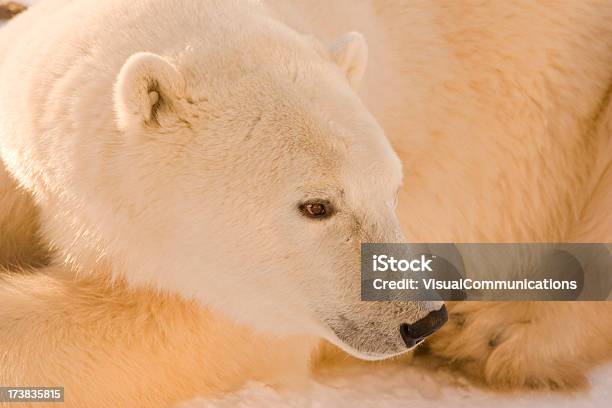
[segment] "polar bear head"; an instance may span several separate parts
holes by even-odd
[[[401,165],[382,130],[355,92],[365,71],[367,47],[362,35],[349,32],[328,47],[278,24],[268,24],[269,30],[236,32],[221,45],[195,41],[176,52],[136,52],[124,59],[114,79],[112,133],[92,147],[86,159],[98,163],[94,177],[79,183],[80,192],[63,196],[83,199],[68,219],[53,215],[64,225],[77,225],[81,240],[66,251],[81,265],[87,265],[86,257],[111,264],[113,272],[135,285],[151,285],[185,295],[259,329],[280,334],[311,334],[325,337],[356,356],[373,359],[399,354],[407,349],[399,326],[416,322],[442,306],[436,302],[377,303],[360,301],[360,242],[398,242],[404,239],[393,207],[402,181]]]

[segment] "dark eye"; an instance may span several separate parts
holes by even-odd
[[[332,214],[332,208],[330,203],[326,201],[320,200],[312,200],[304,203],[299,206],[299,209],[304,216],[315,219],[319,219],[327,217]]]

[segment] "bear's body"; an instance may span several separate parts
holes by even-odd
[[[0,151],[3,161],[19,183],[33,193],[41,210],[42,237],[57,249],[58,259],[85,273],[108,276],[139,269],[129,280],[137,284],[153,281],[160,287],[191,296],[189,281],[154,273],[160,260],[147,253],[182,253],[166,242],[151,241],[152,236],[171,234],[170,221],[141,210],[144,202],[172,196],[172,182],[138,186],[140,191],[160,193],[122,207],[122,199],[137,183],[150,182],[115,166],[113,146],[123,145],[116,123],[133,138],[139,109],[122,112],[120,108],[143,95],[124,96],[115,80],[129,56],[142,51],[166,56],[182,67],[187,83],[214,81],[189,56],[196,31],[212,44],[227,43],[230,50],[247,34],[260,35],[259,25],[278,20],[325,43],[350,30],[359,30],[369,43],[369,65],[359,91],[362,100],[381,125],[404,164],[404,185],[400,192],[398,212],[407,240],[424,242],[611,241],[612,216],[608,210],[612,201],[612,110],[609,99],[612,58],[612,7],[607,2],[501,3],[381,1],[289,2],[281,0],[259,4],[247,2],[149,1],[121,2],[46,0],[0,31]],[[1,308],[4,335],[2,361],[22,349],[37,350],[19,367],[0,371],[0,383],[26,382],[77,384],[84,374],[60,368],[63,361],[75,360],[63,351],[51,359],[46,348],[37,346],[42,332],[28,331],[27,319],[45,319],[52,310],[50,326],[38,325],[49,337],[72,332],[79,343],[65,350],[93,347],[104,352],[81,355],[83,367],[97,366],[96,383],[122,382],[137,390],[121,401],[119,392],[110,397],[107,406],[152,406],[238,386],[249,377],[277,385],[292,365],[297,378],[306,372],[313,341],[290,332],[273,347],[267,338],[251,342],[251,332],[231,349],[222,349],[236,365],[219,367],[199,359],[194,366],[189,353],[166,356],[179,343],[187,349],[204,348],[203,360],[211,348],[246,332],[215,313],[210,315],[179,299],[144,290],[133,292],[117,289],[120,302],[132,308],[124,317],[100,296],[112,292],[105,280],[72,279],[68,266],[59,265],[33,276],[11,276],[0,287],[9,306]],[[452,320],[432,342],[432,349],[440,355],[466,361],[492,384],[514,385],[571,384],[581,381],[584,367],[611,354],[612,308],[608,303],[570,304],[493,304],[461,304],[454,307],[463,324]],[[149,336],[151,353],[126,357],[134,365],[100,366],[141,331],[136,323],[164,304],[167,314]],[[162,85],[150,83],[157,96],[176,91],[176,103],[158,106],[155,126],[183,128],[180,121],[192,119],[193,111],[185,108],[175,121],[173,108],[187,98],[177,83],[165,80],[174,73],[160,67]],[[373,126],[352,114],[360,109],[350,96],[332,94],[325,111],[353,134]],[[267,52],[256,47],[243,50],[244,56],[210,54],[211,67],[238,81],[257,65],[237,69],[235,62]],[[269,53],[272,62],[295,40],[281,28],[264,26],[260,31],[283,43]],[[311,83],[300,96],[321,102],[334,79],[325,71],[322,83]],[[146,369],[152,388],[163,382],[168,399],[147,396],[147,388],[130,373]],[[295,49],[295,54],[279,57],[289,70],[296,62],[316,60],[309,49]],[[174,166],[179,158],[156,154],[154,162],[179,175],[193,170]],[[364,159],[351,164],[375,168],[379,144],[369,144]],[[18,234],[1,238],[32,246],[32,229],[13,229]],[[143,230],[121,229],[125,214],[146,219]],[[210,383],[208,373],[241,372],[231,382]],[[195,210],[168,199],[164,204],[178,214],[195,217]],[[19,199],[25,226],[37,210],[30,201]],[[387,226],[382,233],[369,232],[362,236],[391,241],[399,236]],[[60,370],[34,373],[27,369],[46,359]],[[254,321],[251,301],[229,312]],[[260,358],[274,349],[288,365],[275,366]],[[8,180],[2,185],[7,203],[18,202],[16,190]],[[226,152],[232,145],[213,151],[231,167],[239,161]],[[34,301],[27,288],[42,285],[45,302]],[[87,318],[82,326],[66,320],[66,310]],[[142,257],[128,255],[130,241],[142,244]],[[225,328],[199,333],[193,326],[211,326],[209,318]],[[307,84],[310,73],[297,70],[291,81]],[[259,190],[259,186],[224,180],[236,189]],[[238,229],[221,216],[218,224],[238,236]],[[119,319],[111,322],[90,318],[106,311]],[[261,150],[252,151],[257,161],[274,161]],[[0,252],[3,266],[18,255]],[[246,344],[250,347],[240,356],[230,352]],[[71,292],[85,293],[83,302],[74,301]],[[88,406],[80,393],[73,406]],[[126,337],[115,345],[117,326]],[[100,333],[99,342],[89,341],[88,333]],[[135,63],[156,64],[150,55]],[[209,99],[200,89],[190,90],[203,99]],[[313,161],[303,171],[315,169],[321,162]],[[353,69],[361,66],[346,66],[350,82]],[[143,139],[157,141],[159,136],[146,134]],[[107,202],[117,202],[116,214]],[[273,107],[279,100],[266,100]]]
[[[235,390],[249,380],[258,381],[280,388],[303,387],[310,371],[310,356],[317,340],[306,336],[280,338],[260,335],[209,312],[192,302],[185,301],[174,295],[162,295],[151,290],[128,290],[123,283],[110,284],[101,271],[102,278],[78,279],[64,276],[62,268],[49,267],[32,274],[3,275],[0,279],[0,296],[2,303],[3,331],[0,335],[1,384],[60,386],[65,388],[65,407],[167,407],[179,402],[200,396],[217,396],[224,392]]]

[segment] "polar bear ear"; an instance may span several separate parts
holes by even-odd
[[[329,51],[333,60],[344,72],[349,82],[353,89],[357,90],[364,75],[367,64],[368,52],[367,44],[363,35],[358,32],[349,32],[336,39],[329,47]]]
[[[150,126],[160,126],[160,115],[172,113],[176,109],[178,102],[178,98],[184,90],[184,82],[183,78],[174,65],[164,58],[156,54],[145,52],[139,52],[129,57],[121,69],[116,82],[114,92],[114,102],[120,128],[125,129],[133,125]]]

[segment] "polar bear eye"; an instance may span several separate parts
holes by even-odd
[[[330,203],[326,201],[322,200],[314,200],[303,203],[299,207],[299,209],[303,215],[309,218],[317,219],[326,218],[332,214],[332,208]]]

